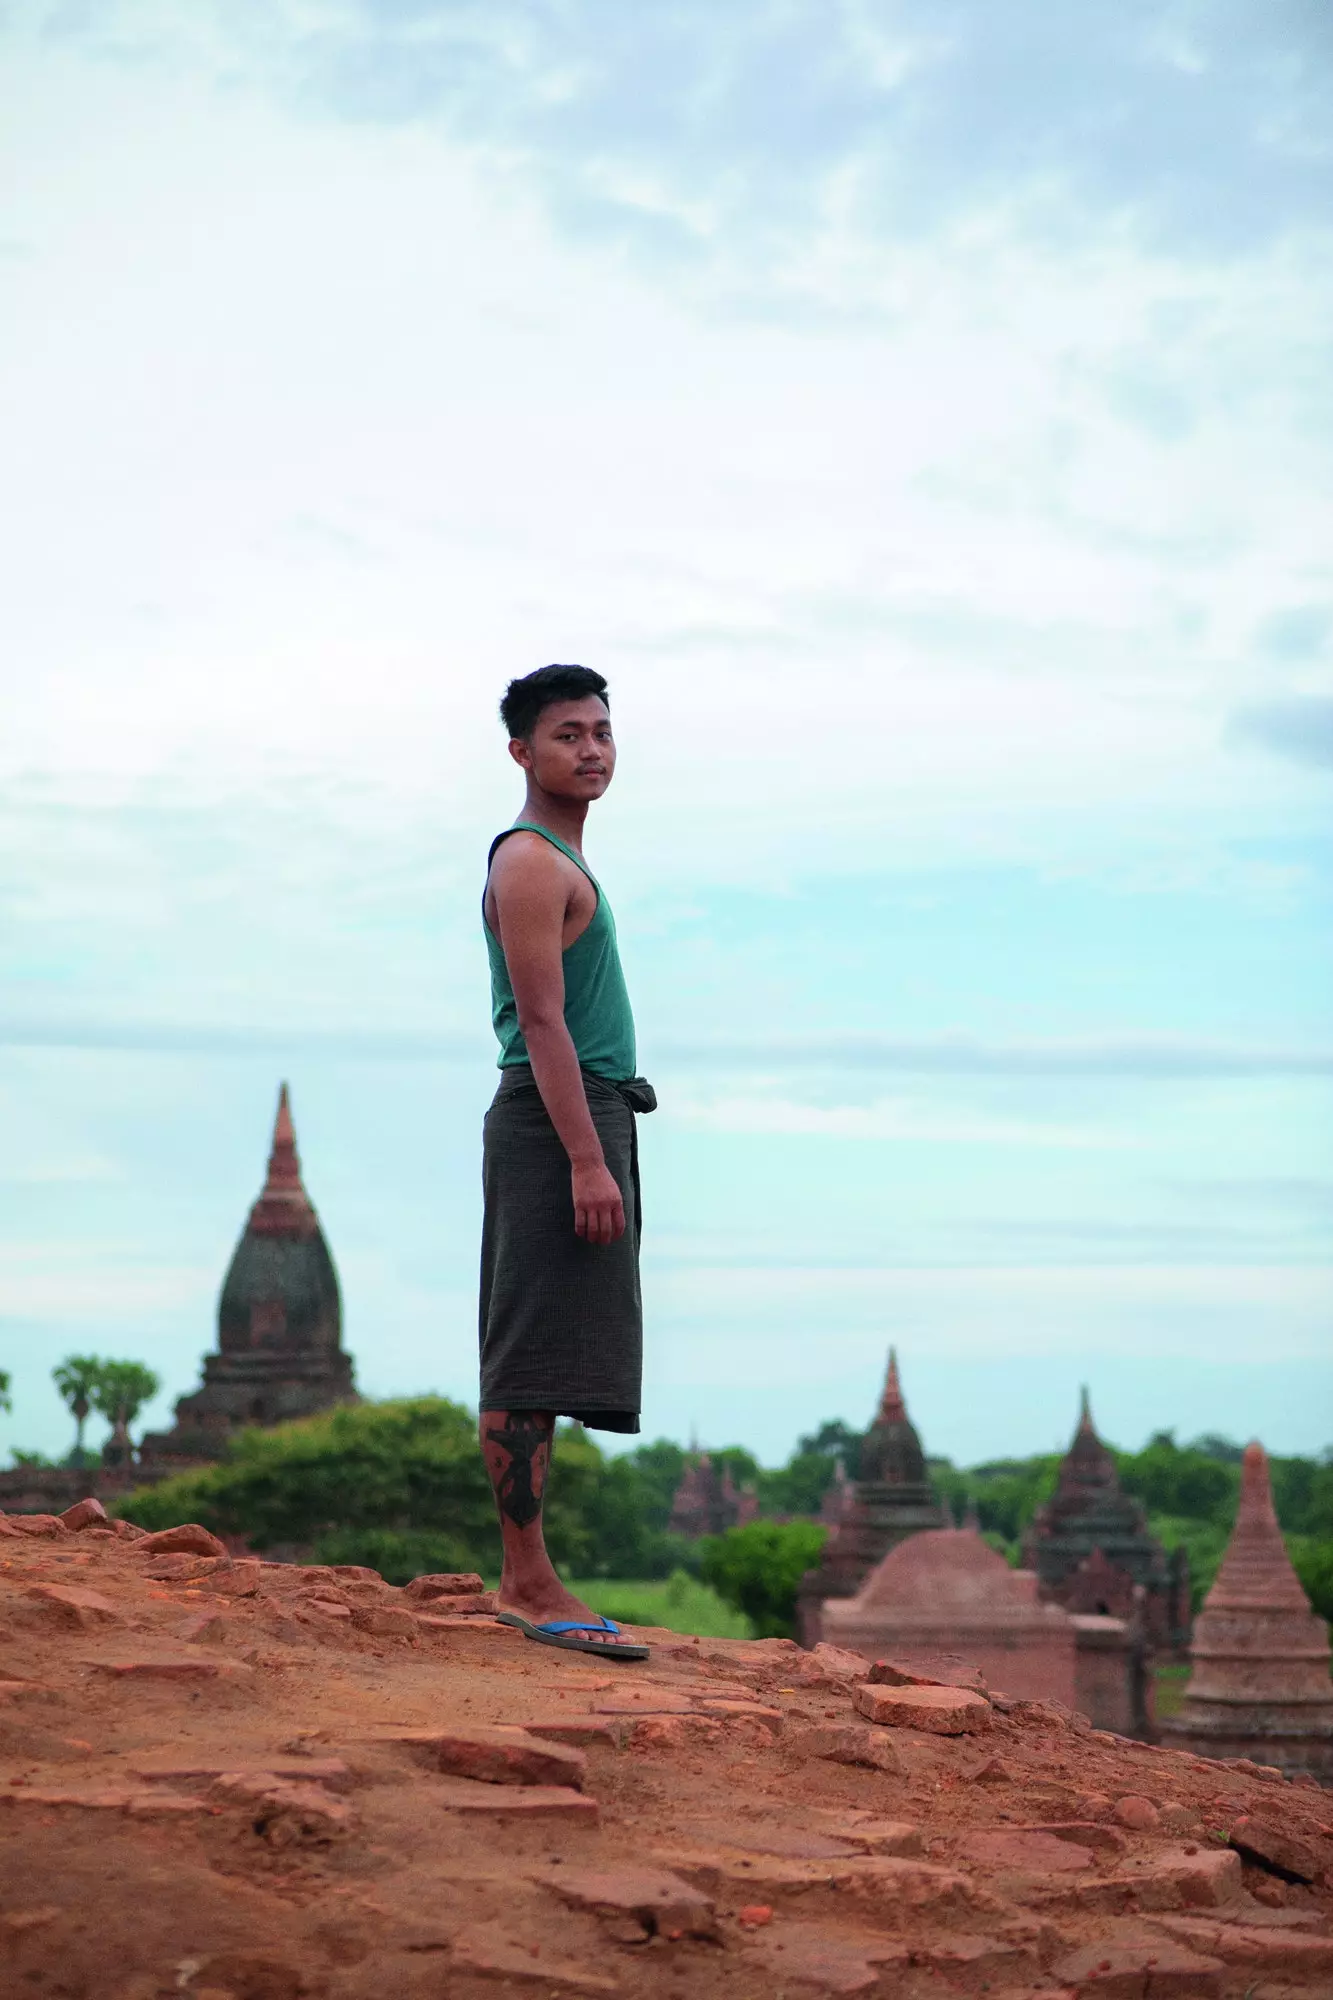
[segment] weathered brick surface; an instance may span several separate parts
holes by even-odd
[[[1243,1816],[1230,1828],[1230,1844],[1244,1860],[1251,1861],[1290,1881],[1312,1883],[1318,1878],[1324,1865],[1313,1844],[1294,1833],[1255,1816]]]
[[[49,1583],[39,1583],[28,1588],[24,1594],[29,1616],[53,1628],[73,1631],[90,1630],[122,1622],[121,1612],[105,1595],[87,1588]]]
[[[447,1597],[452,1598],[482,1593],[484,1588],[482,1576],[474,1573],[436,1573],[415,1577],[403,1588],[408,1599],[424,1601]]]
[[[1054,1978],[1079,1995],[1095,1996],[1095,2000],[1211,2000],[1222,1993],[1223,1966],[1218,1960],[1160,1937],[1149,1937],[1137,1942],[1100,1941],[1082,1946],[1057,1958],[1053,1967]]]
[[[633,1867],[600,1870],[564,1867],[537,1871],[530,1877],[569,1906],[607,1916],[632,1917],[640,1922],[646,1934],[676,1934],[708,1939],[717,1935],[713,1900],[670,1871]]]
[[[916,1729],[939,1735],[975,1734],[991,1728],[993,1717],[991,1707],[985,1698],[968,1690],[940,1686],[906,1687],[865,1684],[856,1687],[853,1698],[856,1709],[870,1720],[881,1725]]]
[[[1233,1966],[1264,1975],[1293,1976],[1317,1982],[1309,1990],[1333,1993],[1333,1936],[1308,1934],[1295,1929],[1261,1927],[1196,1916],[1165,1916],[1154,1919],[1154,1927],[1199,1951]]]
[[[202,1525],[195,1523],[188,1523],[145,1535],[134,1544],[134,1555],[144,1558],[157,1555],[178,1554],[192,1554],[230,1560],[225,1544]]]
[[[1089,1849],[1046,1832],[1022,1828],[975,1830],[964,1834],[956,1844],[959,1857],[987,1868],[1001,1871],[1012,1870],[1052,1875],[1085,1873],[1093,1868],[1096,1859]]]
[[[919,1661],[887,1658],[876,1659],[864,1677],[872,1683],[893,1686],[945,1686],[965,1689],[985,1694],[987,1690],[982,1675],[976,1667],[959,1656],[937,1654],[922,1656]]]
[[[512,1930],[497,1924],[471,1926],[455,1935],[451,1942],[448,1963],[459,1972],[510,1983],[538,1983],[549,1993],[615,1994],[623,1991],[620,1980],[554,1950],[538,1935],[528,1941],[514,1937]]]
[[[521,1724],[532,1736],[555,1742],[583,1746],[621,1747],[630,1725],[625,1718],[603,1718],[592,1716],[569,1715],[565,1716],[533,1719]]]
[[[545,1739],[516,1726],[458,1724],[432,1731],[382,1732],[376,1740],[398,1745],[431,1768],[454,1776],[492,1784],[509,1786],[558,1785],[581,1789],[586,1779],[587,1758],[578,1748]]]
[[[342,1759],[330,1757],[289,1757],[266,1758],[262,1763],[251,1760],[195,1760],[137,1759],[131,1767],[134,1776],[146,1784],[199,1785],[230,1776],[261,1777],[319,1784],[331,1791],[344,1792],[350,1789],[354,1778],[351,1769]]]
[[[349,1612],[353,1628],[375,1637],[410,1639],[418,1636],[417,1620],[410,1610],[389,1604],[354,1604]]]
[[[867,1853],[906,1858],[921,1857],[925,1851],[921,1828],[911,1822],[883,1819],[867,1819],[848,1828],[843,1836]]]
[[[1128,1795],[1116,1801],[1113,1808],[1113,1815],[1117,1823],[1132,1831],[1142,1833],[1154,1831],[1160,1824],[1161,1815],[1156,1805],[1146,1798],[1135,1795]]]
[[[857,1723],[822,1725],[789,1731],[785,1739],[787,1746],[799,1756],[817,1758],[896,1773],[902,1768],[899,1754],[891,1739],[883,1730],[863,1722]]]
[[[489,1815],[511,1814],[522,1820],[551,1817],[595,1822],[598,1816],[598,1802],[587,1794],[568,1787],[546,1785],[508,1786],[451,1777],[440,1780],[433,1790],[432,1799],[448,1811]]]
[[[224,1806],[240,1806],[249,1816],[254,1832],[274,1847],[319,1845],[346,1838],[357,1828],[357,1811],[347,1800],[335,1797],[318,1784],[279,1777],[270,1771],[227,1773],[215,1779],[209,1789],[209,1797]]]
[[[224,1658],[177,1657],[173,1658],[125,1658],[109,1660],[97,1659],[88,1663],[95,1671],[121,1681],[185,1682],[248,1676],[253,1671],[248,1663]]]
[[[1137,1868],[1127,1867],[1107,1880],[1113,1892],[1125,1892],[1133,1907],[1144,1910],[1170,1910],[1217,1907],[1234,1903],[1240,1896],[1242,1884],[1240,1858],[1233,1851],[1200,1849],[1196,1854],[1170,1853],[1153,1856]]]

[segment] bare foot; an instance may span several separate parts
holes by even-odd
[[[598,1628],[599,1615],[565,1588],[552,1570],[547,1578],[536,1576],[525,1578],[522,1584],[502,1578],[497,1597],[497,1609],[511,1612],[531,1623],[539,1625],[555,1621],[586,1620],[594,1629],[569,1635],[592,1642],[616,1644],[617,1635]]]

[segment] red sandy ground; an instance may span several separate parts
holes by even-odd
[[[484,1616],[389,1588],[373,1575],[150,1553],[130,1538],[0,1518],[0,1997],[82,2000],[379,2000],[603,1994],[658,2000],[764,2000],[820,1994],[1208,2000],[1333,1994],[1333,1797],[1258,1769],[1206,1763],[1094,1732],[1083,1719],[1038,1703],[973,1704],[970,1733],[947,1736],[861,1717],[893,1689],[865,1687],[866,1664],[842,1653],[651,1634],[652,1660],[620,1668],[534,1645]],[[889,1768],[831,1760],[838,1743]]]

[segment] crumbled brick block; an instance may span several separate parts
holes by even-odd
[[[809,1655],[810,1663],[821,1671],[831,1682],[856,1682],[868,1678],[871,1670],[870,1664],[864,1656],[851,1650],[820,1641],[814,1646]]]
[[[557,1817],[595,1823],[598,1816],[598,1802],[586,1793],[563,1786],[505,1786],[453,1777],[440,1780],[431,1793],[433,1800],[447,1810],[488,1815],[509,1814],[522,1819]]]
[[[1230,1829],[1230,1844],[1244,1860],[1252,1862],[1285,1880],[1310,1884],[1321,1875],[1321,1862],[1313,1846],[1295,1834],[1252,1816],[1243,1816]]]
[[[583,1746],[621,1747],[629,1726],[623,1718],[603,1718],[591,1716],[572,1715],[563,1717],[527,1721],[522,1726],[532,1735],[546,1740]]]
[[[209,1796],[222,1805],[240,1804],[251,1817],[255,1832],[275,1847],[322,1845],[345,1837],[356,1829],[357,1817],[354,1807],[311,1781],[283,1779],[268,1771],[251,1771],[221,1775],[211,1784]]]
[[[415,1601],[428,1601],[442,1597],[454,1598],[483,1593],[484,1587],[482,1576],[474,1573],[438,1573],[419,1576],[411,1580],[404,1588],[404,1595]]]
[[[353,1628],[374,1637],[415,1639],[418,1635],[418,1623],[413,1613],[405,1608],[388,1604],[360,1604],[351,1606],[350,1617]]]
[[[863,1820],[848,1828],[842,1837],[852,1842],[869,1854],[914,1858],[924,1855],[924,1844],[920,1827],[910,1822],[871,1818]]]
[[[171,1761],[146,1759],[135,1762],[131,1767],[134,1776],[145,1784],[183,1785],[208,1783],[229,1776],[262,1777],[322,1785],[331,1791],[346,1792],[353,1784],[353,1773],[345,1761],[334,1757],[288,1756],[257,1759],[212,1760],[186,1759]]]
[[[201,1574],[198,1585],[201,1589],[234,1599],[254,1597],[261,1591],[264,1575],[264,1566],[257,1560],[243,1558],[225,1567],[215,1567]]]
[[[18,1534],[34,1538],[60,1537],[70,1532],[59,1516],[47,1514],[6,1515],[7,1524]]]
[[[1294,1929],[1268,1927],[1194,1916],[1161,1916],[1153,1919],[1154,1927],[1196,1950],[1245,1971],[1280,1977],[1304,1975],[1321,1983],[1308,1989],[1314,1994],[1333,1989],[1333,1938],[1323,1935],[1309,1935]]]
[[[954,1655],[931,1654],[915,1659],[881,1659],[871,1663],[863,1677],[872,1683],[893,1686],[939,1686],[960,1688],[986,1694],[986,1686],[979,1668]]]
[[[906,1974],[913,1958],[907,1943],[890,1939],[824,1932],[807,1925],[794,1929],[784,1925],[776,1931],[762,1930],[747,1945],[740,1963],[762,1965],[772,1993],[786,1993],[789,1982],[835,1995],[888,1992],[898,1988],[885,1980],[886,1973]]]
[[[457,1615],[436,1615],[417,1613],[418,1628],[423,1634],[441,1636],[465,1633],[477,1639],[492,1632],[507,1633],[514,1629],[500,1624],[498,1619],[478,1616],[472,1617]]]
[[[374,1740],[404,1747],[418,1761],[452,1776],[504,1786],[559,1785],[582,1789],[588,1762],[580,1749],[543,1739],[517,1726],[463,1724],[421,1731],[377,1732]]]
[[[116,1786],[95,1788],[71,1789],[24,1785],[0,1791],[0,1804],[26,1805],[54,1809],[62,1808],[129,1813],[145,1816],[171,1817],[202,1812],[206,1808],[204,1799],[148,1788]]]
[[[24,1592],[24,1603],[31,1608],[29,1615],[54,1629],[89,1630],[122,1622],[120,1613],[112,1602],[98,1592],[83,1587],[46,1583],[30,1585]]]
[[[1112,1809],[1116,1822],[1133,1832],[1144,1833],[1155,1831],[1160,1825],[1161,1815],[1156,1805],[1150,1800],[1138,1795],[1127,1795],[1116,1801]]]
[[[1194,1855],[1182,1852],[1160,1854],[1107,1878],[1106,1887],[1113,1897],[1120,1896],[1128,1906],[1147,1911],[1219,1907],[1237,1902],[1242,1886],[1240,1857],[1230,1849],[1200,1850]]]
[[[665,1935],[673,1931],[693,1938],[712,1939],[717,1931],[713,1901],[674,1873],[659,1869],[632,1867],[597,1870],[563,1866],[535,1872],[530,1878],[552,1892],[569,1907],[593,1912],[602,1917],[633,1917],[649,1935]]]
[[[60,1518],[68,1530],[76,1532],[106,1523],[108,1519],[105,1508],[100,1501],[93,1497],[87,1497],[62,1512]]]
[[[122,1681],[145,1681],[184,1682],[250,1675],[253,1670],[248,1664],[232,1659],[177,1657],[139,1659],[95,1660],[87,1662],[94,1670]]]
[[[591,1706],[594,1713],[613,1715],[650,1715],[688,1714],[695,1712],[695,1703],[686,1696],[669,1693],[657,1687],[629,1688],[592,1701]]]
[[[536,1939],[529,1942],[518,1939],[498,1924],[472,1926],[452,1938],[448,1962],[457,1971],[510,1982],[539,1982],[550,1993],[618,1994],[622,1989],[619,1980],[568,1959],[552,1951],[548,1940]]]
[[[146,1558],[159,1555],[184,1554],[213,1557],[230,1560],[225,1544],[202,1525],[195,1523],[188,1523],[145,1535],[135,1543],[135,1556]]]
[[[1016,1827],[997,1829],[979,1829],[966,1832],[956,1844],[959,1856],[981,1866],[1002,1871],[1018,1871],[1053,1875],[1086,1873],[1094,1866],[1094,1854],[1087,1848],[1044,1831]]]
[[[905,1727],[943,1735],[974,1734],[991,1728],[993,1719],[990,1704],[984,1697],[969,1690],[938,1685],[922,1686],[898,1686],[864,1683],[855,1688],[852,1701],[859,1712],[872,1722],[891,1727]]]
[[[1068,1992],[1096,1996],[1096,2000],[1142,2000],[1146,1994],[1160,2000],[1210,2000],[1222,1992],[1223,1965],[1216,1960],[1165,1939],[1149,1937],[1139,1942],[1101,1941],[1083,1945],[1057,1959],[1052,1971]]]
[[[862,1722],[811,1727],[790,1732],[785,1739],[786,1745],[799,1756],[821,1758],[840,1763],[862,1766],[896,1774],[901,1772],[901,1760],[892,1740],[881,1730]]]
[[[1037,1823],[1023,1830],[1044,1834],[1098,1853],[1110,1854],[1118,1857],[1124,1854],[1128,1845],[1125,1835],[1112,1827],[1090,1820],[1069,1820]]]
[[[706,1699],[696,1703],[696,1711],[719,1721],[749,1721],[758,1725],[767,1733],[774,1736],[780,1735],[785,1724],[782,1710],[749,1701]]]

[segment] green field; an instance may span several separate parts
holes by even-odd
[[[742,1638],[752,1637],[750,1624],[743,1614],[726,1604],[712,1589],[681,1572],[664,1581],[577,1580],[568,1586],[601,1615],[625,1624],[659,1626],[682,1633],[711,1637]]]

